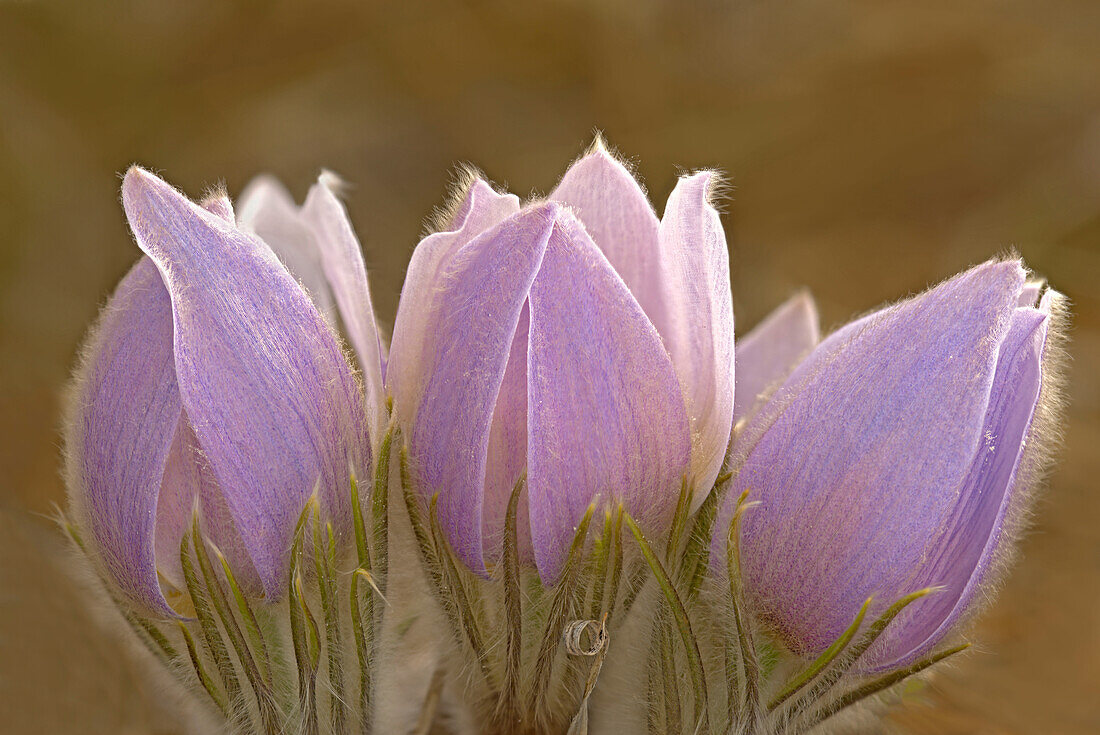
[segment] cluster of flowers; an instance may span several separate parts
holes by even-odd
[[[361,250],[330,174],[323,175],[300,207],[273,179],[257,179],[234,204],[221,192],[195,204],[152,173],[135,167],[123,179],[123,205],[142,256],[120,284],[91,332],[73,383],[66,425],[68,529],[138,638],[238,732],[402,731],[444,722],[451,730],[530,733],[624,729],[655,732],[774,732],[804,730],[962,648],[948,646],[1002,574],[1044,464],[1054,409],[1057,295],[1012,260],[987,262],[909,300],[875,311],[821,339],[811,297],[798,294],[735,344],[727,243],[712,200],[713,173],[686,175],[676,185],[660,220],[627,168],[599,144],[572,166],[549,197],[525,204],[473,175],[411,258],[389,347],[376,324]]]

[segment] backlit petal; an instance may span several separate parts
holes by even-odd
[[[321,252],[312,228],[303,219],[299,209],[289,192],[274,177],[263,175],[252,180],[239,197],[237,222],[241,228],[257,235],[267,243],[291,273],[305,289],[322,315],[334,323],[336,313],[332,290],[323,269]]]
[[[929,652],[950,631],[958,619],[966,613],[1004,539],[1004,518],[1017,493],[1023,494],[1027,488],[1016,479],[1042,383],[1041,362],[1050,317],[1041,311],[1029,307],[1016,309],[1008,333],[1000,349],[991,395],[976,453],[951,514],[940,531],[928,559],[911,580],[915,589],[942,585],[943,591],[912,604],[888,630],[877,646],[868,653],[868,665],[881,668],[908,663]]]
[[[474,571],[484,572],[482,529],[482,502],[486,480],[486,466],[493,414],[527,295],[542,259],[559,206],[550,203],[525,210],[473,239],[443,263],[434,284],[434,306],[422,326],[425,342],[419,372],[423,383],[422,402],[413,409],[414,420],[408,435],[409,455],[418,490],[426,500],[438,494],[438,514],[443,529],[460,559]],[[390,376],[396,375],[398,368],[391,361]]]
[[[490,430],[482,518],[483,544],[486,560],[496,562],[501,554],[507,508],[514,486],[526,468],[527,454],[527,371],[529,332],[529,309],[524,305],[511,345],[506,369],[498,393]],[[530,545],[530,532],[527,520],[527,498],[525,490],[517,508],[517,534],[521,561],[533,563]]]
[[[644,191],[630,171],[597,140],[591,151],[572,164],[549,198],[569,205],[584,224],[587,232],[628,287],[645,312],[663,334],[665,306],[660,280],[660,251],[658,241],[658,219]]]
[[[230,223],[235,222],[235,216],[232,203],[227,194],[223,191],[218,191],[208,196],[202,201],[201,206],[208,211],[220,217]]]
[[[476,237],[519,211],[519,200],[513,195],[500,195],[481,179],[473,179],[455,215],[455,229],[435,233],[423,239],[414,251],[408,267],[396,316],[386,375],[386,386],[394,401],[394,412],[403,427],[411,427],[423,388],[422,372],[435,335],[428,331],[428,325],[438,318],[437,312],[444,300],[443,291],[448,287],[441,282],[441,273],[452,255]]]
[[[385,391],[382,378],[383,350],[372,304],[366,269],[359,243],[345,209],[333,190],[337,181],[333,175],[325,173],[310,190],[302,209],[302,218],[313,228],[321,252],[323,269],[334,294],[341,318],[362,370],[373,449],[377,451],[386,428]]]
[[[709,200],[714,175],[708,171],[682,178],[670,196],[660,226],[661,267],[667,326],[658,325],[683,388],[688,413],[691,418],[692,450],[691,477],[696,507],[713,486],[724,459],[731,434],[734,400],[734,321],[727,245],[719,216]]]

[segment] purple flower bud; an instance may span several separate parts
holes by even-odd
[[[572,166],[548,201],[521,208],[519,201],[474,178],[445,229],[424,239],[413,254],[398,311],[387,376],[396,415],[404,430],[417,489],[425,498],[438,494],[440,522],[458,556],[478,573],[499,556],[507,503],[512,487],[526,469],[528,490],[520,505],[520,552],[535,562],[544,581],[556,580],[576,525],[592,500],[621,501],[639,521],[658,531],[668,526],[682,478],[686,475],[700,503],[718,474],[729,438],[733,409],[733,323],[727,250],[718,215],[709,202],[710,173],[682,178],[659,222],[639,185],[620,162],[598,145]]]
[[[741,555],[745,593],[756,616],[799,655],[818,654],[851,624],[865,599],[874,596],[878,611],[907,594],[930,586],[943,589],[910,605],[859,662],[864,671],[903,665],[928,652],[975,609],[1011,550],[1031,486],[1036,479],[1040,444],[1035,420],[1048,363],[1047,336],[1057,295],[1050,290],[1036,306],[1037,288],[1025,287],[1023,267],[1015,261],[985,263],[919,296],[853,322],[825,339],[789,376],[739,435],[734,451],[735,479],[716,528],[712,560],[725,559],[725,541],[733,506],[743,490],[759,503],[742,520]]]
[[[309,495],[317,489],[323,506],[339,525],[351,523],[346,491],[349,472],[370,473],[371,455],[362,394],[334,333],[304,291],[264,241],[235,226],[230,202],[218,195],[199,207],[153,174],[134,167],[123,182],[123,204],[138,245],[146,254],[120,283],[90,335],[73,384],[66,434],[70,504],[99,564],[131,602],[159,615],[173,615],[158,582],[158,572],[180,588],[179,542],[195,507],[199,508],[206,532],[227,556],[241,582],[250,592],[276,599],[284,589],[293,526]],[[318,245],[327,236],[314,227]]]

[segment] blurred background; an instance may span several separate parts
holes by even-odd
[[[177,733],[169,705],[86,614],[58,562],[56,535],[46,516],[65,493],[59,477],[58,398],[84,329],[137,255],[118,203],[119,173],[134,161],[153,168],[195,197],[223,180],[235,195],[256,172],[272,171],[300,197],[324,165],[352,182],[347,204],[362,239],[380,319],[391,324],[407,259],[460,162],[471,162],[517,193],[547,192],[597,129],[633,161],[660,211],[680,168],[718,167],[731,185],[725,208],[738,327],[742,333],[799,286],[813,289],[827,327],[1012,248],[1072,299],[1074,313],[1065,447],[1014,573],[976,631],[977,650],[926,687],[909,693],[886,727],[906,733],[1100,733],[1100,138],[1100,4],[1092,0],[925,0],[910,2],[567,0],[538,4],[487,0],[460,2],[142,2],[114,3],[0,0],[0,713],[0,731],[15,733]]]

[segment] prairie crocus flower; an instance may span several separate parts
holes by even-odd
[[[221,194],[197,205],[150,172],[134,167],[123,182],[123,204],[138,246],[145,253],[118,286],[89,337],[73,386],[65,437],[71,509],[98,565],[131,604],[161,617],[174,615],[158,580],[158,573],[181,590],[180,541],[197,508],[205,533],[224,553],[247,592],[276,600],[285,590],[293,527],[311,493],[318,492],[321,506],[339,530],[349,526],[348,473],[369,474],[372,464],[366,401],[335,332],[269,244],[247,230],[265,230],[284,250],[317,251],[317,263],[326,273],[343,265],[362,280],[329,280],[336,302],[353,305],[360,320],[343,320],[363,360],[368,384],[380,395],[380,359],[358,243],[348,243],[343,210],[322,183],[298,217],[310,238],[281,242],[271,223],[269,194],[254,195],[251,227],[238,227],[230,201]],[[296,274],[307,283],[320,282],[315,271]]]
[[[729,438],[733,408],[733,323],[727,249],[718,215],[710,202],[713,174],[700,173],[680,179],[659,221],[641,188],[620,162],[598,145],[571,167],[549,198],[525,205],[474,177],[442,230],[422,240],[412,256],[397,315],[387,377],[396,415],[405,433],[416,489],[426,498],[438,495],[439,521],[458,557],[478,573],[499,555],[509,494],[525,471],[528,485],[519,512],[521,554],[532,557],[544,581],[555,581],[580,518],[593,500],[620,501],[644,525],[657,530],[668,526],[684,476],[700,503],[719,472]]]
[[[1004,567],[1044,458],[1042,437],[1053,421],[1058,297],[1012,262],[989,262],[911,300],[865,316],[821,341],[816,310],[807,293],[789,300],[734,346],[728,257],[708,172],[682,177],[659,219],[629,171],[599,144],[570,168],[550,197],[525,204],[473,176],[442,223],[412,254],[388,359],[372,310],[363,258],[331,174],[323,174],[300,207],[273,178],[254,180],[235,207],[220,193],[197,204],[141,168],[126,173],[122,203],[143,256],[120,283],[89,336],[72,388],[65,437],[73,541],[90,559],[137,640],[231,732],[404,732],[443,720],[456,732],[587,732],[604,731],[802,733],[967,646],[939,646],[979,604]],[[406,516],[390,503],[390,452],[396,436]],[[783,663],[761,666],[757,646],[766,645]],[[777,645],[816,659],[801,667]],[[708,564],[729,584],[707,584]]]
[[[879,609],[921,588],[942,588],[908,606],[858,663],[864,672],[904,666],[930,651],[971,614],[1009,556],[1040,464],[1037,413],[1042,413],[1050,327],[1058,295],[1049,289],[1040,300],[1018,261],[985,263],[919,296],[861,318],[829,336],[800,363],[789,358],[812,347],[812,335],[804,328],[763,328],[778,345],[771,352],[789,356],[765,371],[784,381],[741,431],[734,448],[735,478],[715,533],[711,564],[724,567],[726,537],[735,502],[743,491],[760,504],[747,512],[741,524],[741,573],[749,609],[798,655],[816,655],[849,627],[867,598],[873,597]]]

